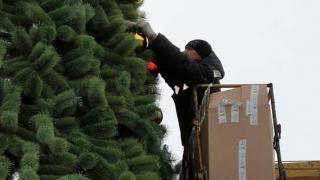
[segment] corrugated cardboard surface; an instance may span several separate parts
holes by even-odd
[[[272,139],[273,134],[270,110],[268,99],[268,90],[266,85],[257,85],[259,86],[257,106],[257,124],[255,125],[250,124],[250,118],[246,113],[246,101],[252,99],[251,91],[252,85],[247,85],[242,87],[215,93],[210,95],[210,102],[206,114],[206,118],[201,127],[201,136],[202,150],[204,165],[210,180],[275,180],[274,161]],[[231,108],[232,104],[226,104],[225,107],[226,117],[227,123],[219,123],[218,116],[218,109],[219,103],[223,101],[223,98],[225,102],[233,102],[236,100],[240,102],[239,111],[239,122],[231,122]]]

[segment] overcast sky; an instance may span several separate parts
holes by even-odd
[[[320,0],[314,0],[196,0],[145,0],[144,4],[141,9],[147,13],[147,18],[156,32],[160,32],[165,35],[175,44],[182,49],[188,41],[196,38],[205,39],[212,45],[214,50],[224,65],[226,75],[222,82],[226,84],[235,83],[274,83],[278,120],[282,125],[282,133],[281,146],[283,160],[320,160],[320,85],[319,81],[320,73]],[[160,85],[162,92],[160,104],[164,113],[164,119],[162,123],[168,127],[168,135],[165,141],[177,159],[181,159],[182,151],[179,129],[176,117],[174,104],[171,98],[172,91],[163,81]]]

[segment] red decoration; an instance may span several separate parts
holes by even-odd
[[[153,72],[158,72],[158,68],[156,64],[153,62],[151,61],[153,60],[148,60],[147,65],[147,67],[148,71]]]

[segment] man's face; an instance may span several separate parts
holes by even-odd
[[[185,47],[185,51],[184,49],[183,53],[186,54],[187,58],[191,60],[200,60],[201,58],[201,57],[194,49],[189,47]]]

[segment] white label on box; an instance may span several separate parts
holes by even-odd
[[[250,109],[251,113],[250,118],[250,125],[257,125],[258,123],[258,103],[259,89],[259,85],[252,85],[251,88],[250,105]]]
[[[218,110],[218,116],[219,124],[226,123],[227,121],[226,115],[225,104],[226,100],[224,98],[223,101],[219,103]]]
[[[245,180],[247,179],[246,174],[246,158],[247,144],[247,140],[245,139],[239,141],[239,180]]]
[[[231,122],[236,123],[240,122],[239,121],[239,110],[240,102],[239,102],[235,100],[236,101],[233,101],[231,108]]]

